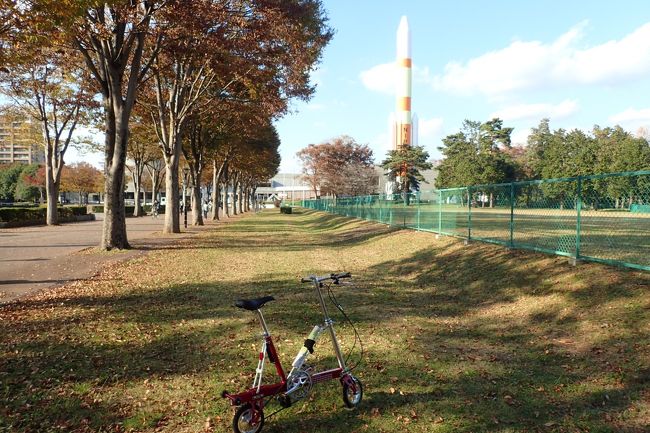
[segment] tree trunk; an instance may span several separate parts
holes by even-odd
[[[129,248],[126,229],[124,197],[124,179],[126,163],[126,154],[128,131],[128,117],[123,109],[115,107],[114,103],[105,101],[105,126],[106,130],[105,169],[105,198],[103,232],[100,248],[105,250]],[[121,99],[121,95],[114,95],[117,99]]]
[[[201,226],[204,225],[203,216],[203,210],[202,208],[203,204],[201,198],[201,190],[198,186],[195,181],[194,185],[192,189],[192,225],[197,226],[197,225]],[[196,177],[200,180],[200,175]]]
[[[57,209],[59,190],[59,182],[56,181],[52,172],[52,168],[49,162],[46,166],[46,185],[47,201],[46,224],[49,225],[58,225],[58,214]]]
[[[212,205],[212,219],[215,220],[220,220],[219,211],[220,213],[221,200],[221,196],[220,183],[217,183],[214,188],[214,193]]]
[[[45,169],[48,172],[46,178],[47,203],[46,224],[49,225],[58,225],[58,214],[57,209],[59,190],[59,184],[53,180],[49,167]]]
[[[235,172],[232,179],[232,212],[233,216],[238,214],[237,209],[238,197],[237,188],[239,176],[237,172]]]
[[[403,185],[402,192],[402,196],[404,205],[408,206],[410,203],[410,199],[409,194],[410,186],[408,181],[404,181],[402,185]]]
[[[135,192],[134,213],[134,217],[138,217],[143,215],[143,211],[140,202],[139,198],[141,193],[143,189],[142,180],[143,173],[145,168],[145,164],[140,160],[135,160],[133,169],[131,173],[133,177],[133,180]],[[146,202],[146,193],[144,193],[143,196],[144,201]]]
[[[222,204],[221,202],[222,210],[222,217],[228,218],[230,216],[228,202],[229,204],[228,197],[228,184],[225,180],[222,184]]]
[[[134,198],[135,198],[134,203],[134,212],[132,216],[137,217],[141,216],[142,212],[140,203],[139,198],[140,194],[140,190],[141,188],[139,183],[134,183],[135,187]]]
[[[248,186],[245,188],[244,195],[245,199],[244,202],[244,210],[245,212],[249,212],[250,210],[250,187],[249,189]]]
[[[217,170],[217,161],[213,159],[213,170],[212,187],[213,191],[212,198],[212,220],[219,220],[219,210],[220,196],[219,198],[220,191],[219,187],[225,161],[221,165]]]
[[[240,215],[244,212],[243,209],[243,186],[241,182],[238,182],[238,193],[237,198],[238,198],[237,202],[238,206],[238,211]]]
[[[223,212],[223,216],[227,218],[230,217],[229,204],[228,196],[229,176],[228,164],[226,163],[223,173],[223,183],[222,181],[223,189],[223,198],[222,202]]]
[[[101,248],[108,250],[115,248],[122,249],[129,248],[126,230],[124,198],[123,191],[123,180],[124,168],[120,169],[119,165],[115,165],[111,173],[108,173],[105,178],[105,189],[104,220]]]
[[[212,220],[219,220],[219,204],[220,200],[219,193],[220,193],[219,186],[221,182],[221,178],[223,175],[227,160],[224,160],[219,168],[217,168],[217,160],[213,158],[212,163]]]
[[[180,233],[179,197],[178,164],[178,158],[174,156],[165,159],[166,201],[165,216],[165,220],[163,228],[163,233]]]

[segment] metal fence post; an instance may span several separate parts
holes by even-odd
[[[416,194],[417,216],[417,229],[419,232],[420,228],[420,208],[421,210],[420,201],[420,192],[419,190]]]
[[[576,239],[575,258],[577,261],[580,257],[581,230],[581,219],[582,197],[582,176],[578,176],[577,181],[577,200],[576,209],[577,213],[576,230]]]
[[[438,234],[441,235],[442,233],[442,190],[439,190],[439,216],[438,220],[439,224],[438,225]]]
[[[514,181],[511,185],[510,202],[511,207],[510,212],[510,247],[513,248],[514,246],[514,234],[513,236],[514,230],[514,206],[515,190],[515,186]]]
[[[471,187],[467,187],[467,191],[468,209],[468,233],[467,240],[470,241],[471,239],[471,229],[472,225],[471,210]]]

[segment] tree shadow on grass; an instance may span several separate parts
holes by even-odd
[[[325,235],[315,232],[313,228],[300,229],[290,226],[289,230],[284,227],[257,223],[253,220],[243,220],[234,225],[224,226],[217,237],[212,233],[207,233],[202,236],[193,238],[191,242],[183,241],[170,245],[158,245],[154,243],[138,247],[137,249],[146,251],[164,249],[184,250],[207,249],[238,250],[243,248],[249,250],[280,251],[306,251],[321,247],[327,247],[338,248],[357,245],[391,234],[398,229],[374,223],[358,221],[348,218],[340,217],[345,220],[343,224],[336,223],[338,231]],[[326,214],[319,219],[327,220],[332,219],[331,215]],[[292,235],[297,233],[298,237]]]

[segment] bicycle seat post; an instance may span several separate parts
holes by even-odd
[[[263,336],[266,337],[270,336],[270,333],[267,327],[265,320],[261,311],[261,309],[258,309],[254,311],[257,313],[258,317],[259,320],[263,330]]]

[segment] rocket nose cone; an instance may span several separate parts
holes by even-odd
[[[409,27],[408,19],[407,16],[402,16],[400,22],[398,29],[398,31],[402,31],[403,30],[408,31]]]
[[[411,58],[411,38],[408,20],[406,16],[402,16],[397,32],[397,58]]]

